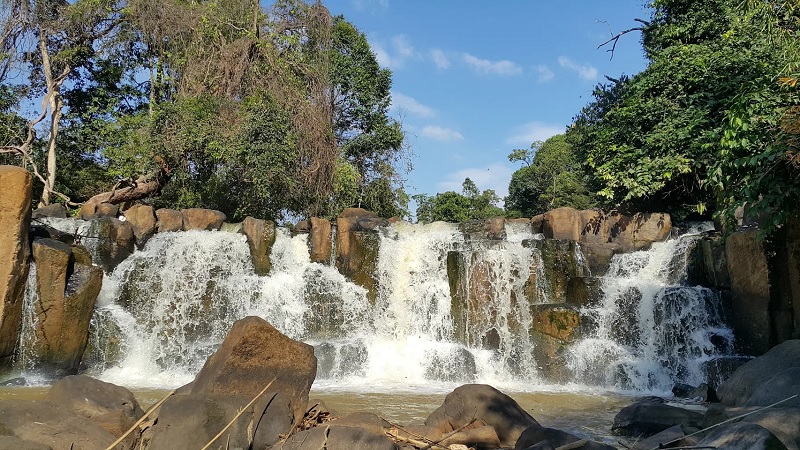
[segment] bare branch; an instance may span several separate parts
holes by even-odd
[[[618,42],[620,38],[626,34],[636,31],[644,31],[645,27],[649,25],[649,22],[635,17],[634,21],[641,23],[644,26],[634,27],[630,28],[615,34],[613,32],[610,25],[607,21],[597,20],[598,23],[605,23],[608,27],[612,37],[606,41],[597,46],[597,50],[611,43],[611,48],[605,51],[611,53],[610,59],[613,59],[614,53]]]

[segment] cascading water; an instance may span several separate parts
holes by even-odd
[[[699,237],[699,232],[711,229],[711,225],[694,228],[679,238],[655,244],[648,250],[614,256],[608,273],[602,280],[603,301],[597,306],[582,311],[596,323],[596,331],[592,336],[577,343],[571,349],[570,366],[579,381],[590,385],[611,386],[625,390],[650,391],[669,391],[676,381],[695,385],[707,381],[702,364],[717,356],[731,354],[733,350],[733,334],[724,324],[721,299],[718,294],[707,288],[686,286],[688,251]]]

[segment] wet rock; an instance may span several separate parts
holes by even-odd
[[[650,436],[665,430],[676,425],[680,425],[687,429],[700,429],[703,418],[703,414],[693,411],[665,404],[661,399],[648,398],[637,402],[624,408],[615,416],[611,430],[621,435],[639,436]]]
[[[541,333],[559,340],[565,343],[572,343],[581,338],[580,326],[581,328],[581,317],[579,312],[576,308],[566,305],[532,305],[531,310],[532,321],[531,330]]]
[[[15,345],[18,339],[25,287],[28,276],[30,252],[28,232],[30,227],[30,215],[32,196],[32,178],[29,172],[19,167],[1,165],[0,170],[0,240],[0,368],[10,362],[15,350]]]
[[[276,239],[276,228],[274,222],[254,218],[247,216],[242,223],[242,228],[247,240],[249,246],[255,272],[259,275],[265,275],[269,273],[271,269],[271,261],[270,257],[271,251]]]
[[[398,450],[399,448],[394,442],[385,435],[358,428],[342,426],[322,425],[311,429],[293,434],[286,442],[281,445],[281,450],[316,450],[324,448],[333,449],[364,450]]]
[[[506,238],[505,223],[505,219],[500,217],[485,219],[477,219],[459,223],[458,228],[464,235],[467,240],[502,240]]]
[[[696,444],[699,447],[707,446],[719,450],[786,450],[786,446],[773,434],[768,430],[758,425],[750,423],[731,423],[719,427],[713,430],[705,437]]]
[[[355,412],[328,422],[329,425],[338,426],[345,426],[359,428],[370,431],[376,434],[382,434],[384,430],[393,427],[390,423],[373,413],[367,412]]]
[[[36,290],[39,298],[34,310],[36,340],[33,346],[34,358],[47,370],[51,370],[60,375],[75,373],[78,369],[81,357],[86,347],[90,322],[94,306],[102,284],[102,270],[98,267],[75,264],[71,248],[66,244],[50,239],[40,239],[33,242],[33,258],[36,263]]]
[[[183,217],[180,211],[170,209],[163,208],[156,210],[157,224],[158,232],[175,232],[183,230]]]
[[[122,221],[112,218],[103,218],[92,221],[90,234],[97,237],[96,259],[94,263],[102,267],[104,272],[111,272],[120,263],[131,255],[135,248],[135,238],[132,226],[126,221]]]
[[[702,402],[719,402],[719,399],[717,395],[715,390],[706,383],[701,383],[700,385],[692,390],[687,394],[687,398],[700,400]]]
[[[88,250],[82,245],[72,245],[71,248],[73,257],[76,264],[81,264],[87,266],[92,266],[92,257]]]
[[[714,386],[720,386],[726,380],[740,367],[754,358],[750,357],[742,357],[736,356],[732,357],[725,356],[721,357],[716,357],[702,363],[700,367],[702,373],[706,373],[709,385]]]
[[[502,445],[507,446],[513,446],[523,431],[532,426],[539,425],[537,421],[526,412],[510,397],[488,385],[480,384],[467,384],[459,387],[446,396],[443,404],[426,419],[425,425],[436,427],[443,433],[449,433],[469,423],[473,418],[478,420],[478,425],[488,425],[494,428]]]
[[[721,405],[715,405],[708,410],[704,419],[703,427],[708,427],[745,414],[751,414],[742,418],[741,422],[753,423],[770,431],[790,450],[800,450],[800,408],[784,408],[780,406],[766,409],[762,409],[751,407],[725,407]]]
[[[328,265],[332,262],[332,247],[331,224],[328,220],[314,217],[310,218],[310,235],[309,239],[310,249],[310,261]]]
[[[0,419],[5,426],[13,432],[16,437],[22,440],[49,446],[54,449],[93,450],[104,450],[112,444],[116,439],[112,434],[88,419],[72,412],[63,410],[48,401],[10,400],[0,400]]]
[[[183,231],[196,230],[203,230],[208,231],[219,230],[222,224],[226,219],[226,215],[220,211],[200,208],[189,208],[181,211],[183,226]]]
[[[582,438],[560,430],[538,426],[532,426],[527,429],[521,434],[514,447],[514,450],[527,450],[533,448],[557,448],[581,441]],[[588,441],[578,448],[582,450],[614,450],[615,447],[591,441]]]
[[[220,226],[220,231],[228,233],[239,234],[244,234],[243,225],[241,222],[233,223],[225,222]]]
[[[781,404],[784,407],[796,407],[800,408],[800,367],[793,367],[778,372],[764,384],[757,387],[745,403],[744,406],[757,406],[761,407],[770,405],[796,395],[796,397]]]
[[[306,234],[310,232],[311,226],[310,222],[307,220],[302,220],[296,223],[293,231],[298,234]]]
[[[530,243],[541,258],[533,257],[530,273],[530,277],[526,285],[526,295],[531,303],[565,303],[567,299],[568,287],[570,279],[586,275],[576,256],[576,245],[575,241],[565,240],[546,239],[544,240],[535,240]],[[539,287],[543,287],[547,297],[543,299],[537,299]]]
[[[680,398],[690,398],[689,393],[697,387],[686,384],[680,383],[676,383],[672,388],[672,393],[675,397]]]
[[[533,234],[543,233],[543,229],[545,220],[544,215],[539,214],[531,218],[531,226]]]
[[[143,247],[146,242],[157,230],[157,218],[154,210],[150,205],[136,204],[124,212],[126,222],[130,223],[132,228],[136,243],[139,248]]]
[[[16,377],[0,382],[0,386],[5,387],[12,387],[25,386],[28,384],[26,379],[22,377]]]
[[[40,207],[32,212],[31,219],[56,218],[67,218],[67,211],[64,205],[59,203],[53,203],[53,204],[45,206]]]
[[[124,388],[83,375],[66,376],[55,383],[44,398],[64,410],[85,417],[115,436],[119,437],[125,432],[143,415],[143,411],[131,392]]]
[[[357,284],[367,289],[369,301],[374,302],[377,296],[377,280],[376,276],[380,238],[378,234],[378,229],[385,226],[389,223],[375,214],[359,208],[348,208],[337,218],[336,249],[336,266],[340,273]]]
[[[769,352],[746,363],[740,367],[723,383],[717,388],[717,393],[722,403],[729,406],[745,406],[757,390],[764,389],[759,395],[766,395],[766,391],[770,390],[768,383],[775,375],[790,369],[800,367],[800,340],[788,340],[773,348]],[[776,391],[777,395],[781,395],[781,391]]]
[[[119,207],[120,206],[108,203],[98,203],[93,202],[89,203],[82,205],[79,211],[79,218],[83,220],[90,220],[104,218],[117,218],[119,214]]]
[[[633,450],[648,450],[664,448],[669,448],[683,446],[691,446],[696,443],[696,439],[692,438],[685,439],[686,433],[681,425],[676,425],[642,440],[638,440],[629,447]]]
[[[579,307],[587,307],[596,305],[602,300],[602,281],[600,277],[584,276],[570,277],[568,282],[565,301],[567,304]]]

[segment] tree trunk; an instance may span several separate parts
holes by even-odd
[[[57,77],[53,77],[53,70],[44,30],[39,28],[39,45],[42,61],[42,66],[46,81],[46,90],[42,105],[43,111],[50,108],[50,131],[48,141],[47,168],[47,174],[41,199],[39,206],[45,206],[51,203],[51,194],[55,188],[56,173],[57,167],[56,144],[56,140],[59,128],[59,124],[62,113],[63,101],[60,96],[60,88],[66,78],[70,72],[70,67],[66,66],[63,72]]]

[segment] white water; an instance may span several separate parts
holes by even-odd
[[[571,348],[570,367],[581,382],[626,390],[668,392],[676,381],[695,385],[707,381],[702,364],[716,356],[730,354],[733,350],[733,334],[723,323],[721,301],[715,293],[706,288],[685,286],[688,249],[699,237],[696,233],[710,228],[706,226],[694,229],[679,238],[654,244],[650,250],[614,256],[610,269],[602,281],[603,299],[601,305],[582,311],[597,322],[597,330],[594,335],[577,343]]]

